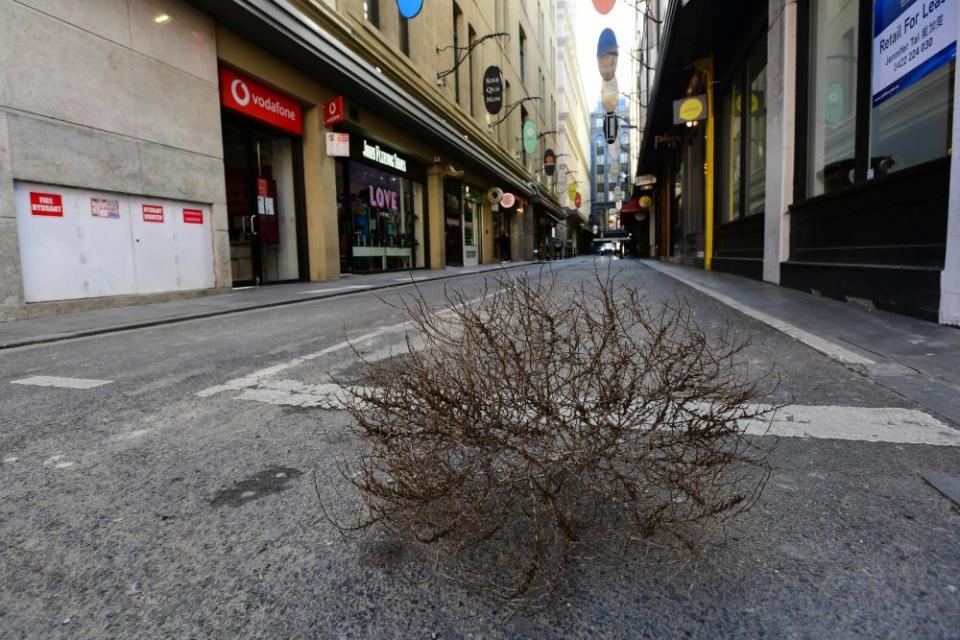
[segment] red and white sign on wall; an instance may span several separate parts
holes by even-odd
[[[189,224],[203,224],[203,211],[198,209],[189,209],[185,208],[183,211],[183,222]]]
[[[31,214],[35,216],[63,217],[64,213],[61,194],[55,194],[34,192],[30,192],[30,204]]]
[[[152,205],[144,204],[142,207],[143,222],[154,223],[164,223],[164,210],[163,206],[157,205]]]
[[[299,135],[302,134],[302,108],[299,103],[256,82],[229,69],[220,67],[219,74],[221,102],[224,107],[269,124],[285,131]]]
[[[341,122],[345,119],[344,110],[344,103],[342,95],[324,103],[324,124],[327,126]]]

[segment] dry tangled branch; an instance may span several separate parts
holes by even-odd
[[[408,338],[410,354],[373,366],[367,387],[349,387],[347,406],[360,441],[360,456],[344,470],[363,500],[360,527],[379,523],[404,540],[438,549],[444,573],[513,603],[529,603],[554,593],[567,562],[572,556],[601,549],[627,548],[663,530],[689,546],[704,525],[724,520],[748,507],[757,496],[770,472],[764,453],[743,436],[739,420],[762,418],[770,410],[752,404],[770,377],[751,379],[734,358],[746,344],[726,333],[712,340],[693,322],[687,305],[649,307],[633,288],[619,288],[610,275],[562,292],[553,277],[502,279],[475,304],[448,292],[444,312],[436,313],[421,296],[405,308],[415,330]]]

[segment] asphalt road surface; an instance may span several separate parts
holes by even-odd
[[[774,472],[759,503],[698,556],[670,560],[600,561],[573,566],[564,599],[544,611],[508,617],[503,609],[442,579],[384,542],[345,540],[320,516],[314,473],[325,501],[349,512],[358,502],[334,469],[353,449],[346,413],[324,407],[330,374],[356,367],[347,336],[373,357],[386,357],[402,344],[401,313],[388,305],[411,288],[361,294],[0,352],[0,638],[360,638],[565,637],[960,638],[960,508],[924,482],[921,473],[960,474],[956,429],[818,352],[634,261],[616,261],[620,284],[640,288],[655,304],[681,294],[695,307],[697,320],[712,329],[729,323],[754,339],[745,355],[755,367],[776,366],[783,382],[771,401],[791,403],[796,418],[784,422],[772,459]],[[445,285],[476,297],[485,276],[475,275],[420,286],[427,298],[438,301]],[[595,262],[590,257],[551,264],[562,284],[591,276]]]

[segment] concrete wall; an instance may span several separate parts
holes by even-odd
[[[767,86],[766,104],[767,110],[766,190],[765,199],[763,280],[780,284],[780,263],[789,259],[789,206],[793,200],[796,96],[797,6],[796,0],[770,0],[767,45]]]
[[[51,303],[24,307],[12,189],[14,179],[212,204],[216,287],[230,287],[230,277],[214,27],[210,19],[177,0],[0,0],[0,319],[86,308],[90,301]]]

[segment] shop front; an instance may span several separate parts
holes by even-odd
[[[491,213],[492,221],[492,233],[493,239],[492,254],[494,262],[506,262],[512,260],[512,250],[513,236],[512,231],[514,223],[514,217],[513,212],[498,205]]]
[[[481,253],[481,222],[483,202],[483,191],[478,186],[467,184],[460,179],[446,178],[444,182],[444,229],[446,264],[450,266],[478,266]]]
[[[349,133],[349,157],[336,159],[337,215],[341,273],[366,273],[395,270],[406,270],[424,267],[425,168],[363,134]]]
[[[957,3],[860,0],[844,3],[814,0],[798,8],[798,52],[796,171],[789,221],[789,259],[781,265],[781,284],[879,308],[936,320],[938,316],[941,275],[945,265],[951,144],[953,133]]]
[[[302,108],[298,102],[238,71],[225,67],[220,67],[220,91],[222,111],[222,128],[231,271],[234,286],[267,284],[300,280],[306,274],[305,225],[303,198]]]

